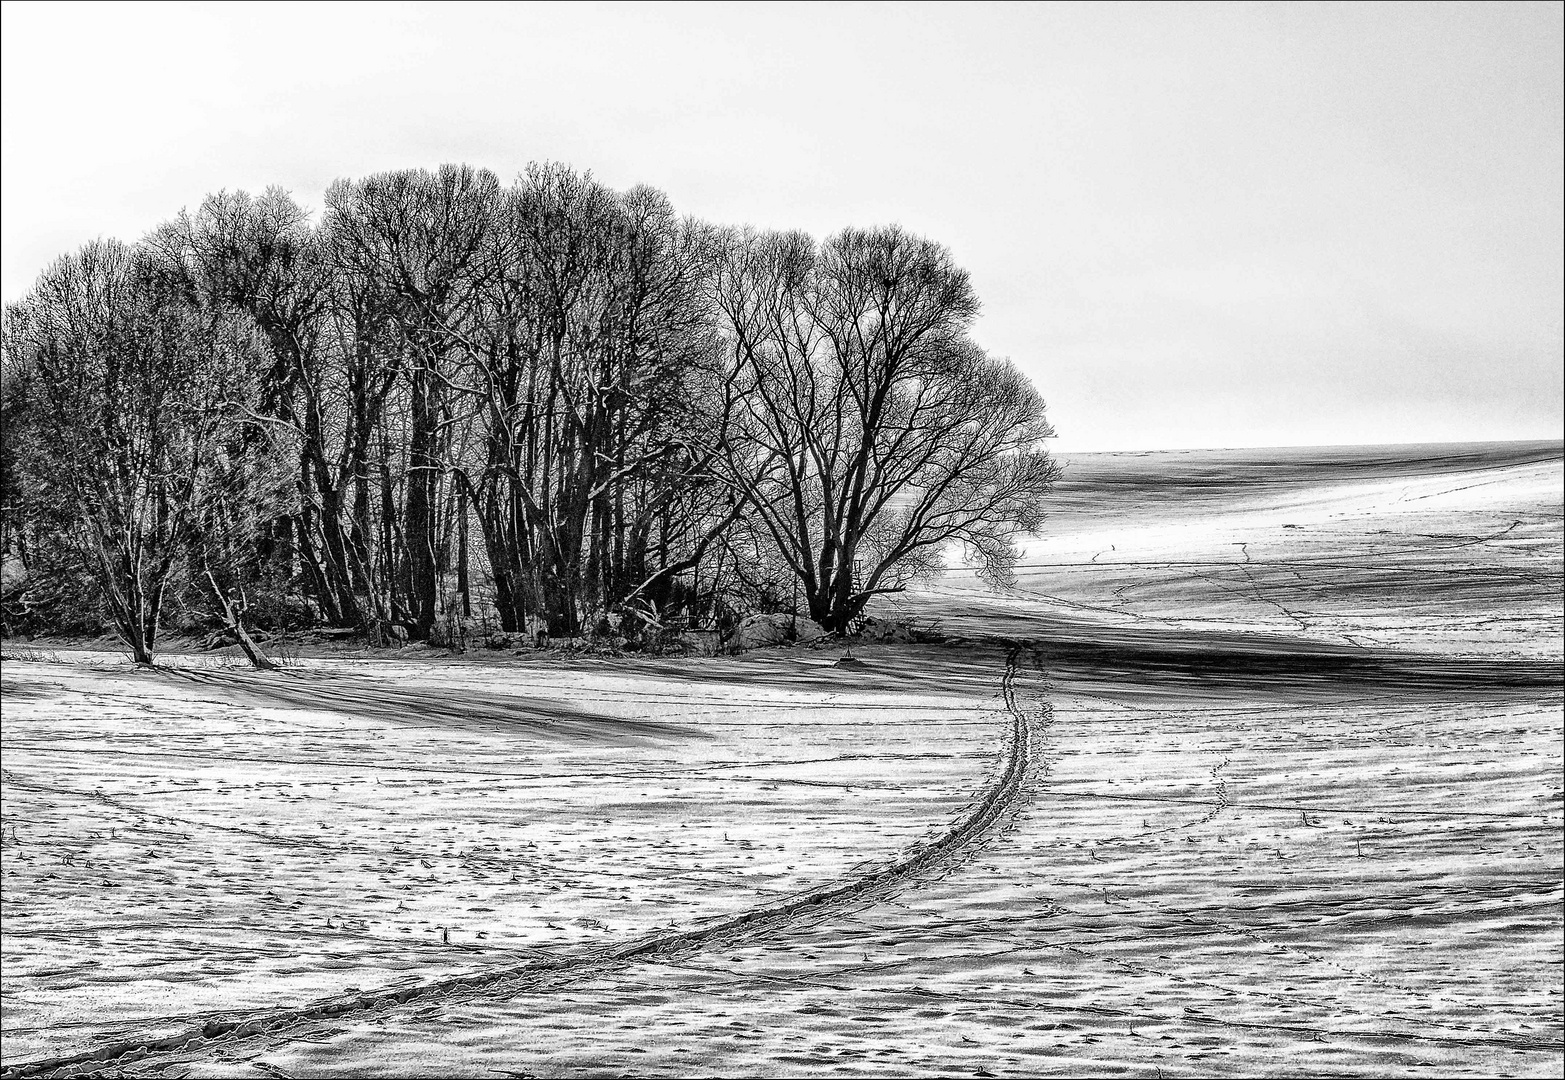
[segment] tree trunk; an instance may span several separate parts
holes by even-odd
[[[439,475],[436,457],[437,418],[431,373],[420,368],[415,372],[411,402],[412,408],[404,537],[409,565],[409,604],[415,640],[427,640],[436,620],[437,577],[434,548],[436,525],[435,516]]]
[[[214,595],[222,606],[227,627],[237,638],[242,650],[253,667],[262,670],[277,670],[278,665],[265,656],[257,643],[252,639],[243,623],[242,610],[236,607],[208,569],[206,575]]]
[[[457,576],[457,589],[461,597],[462,613],[463,618],[471,618],[471,607],[469,573],[467,503],[466,490],[458,492],[457,507],[457,539],[458,547],[456,572]]]

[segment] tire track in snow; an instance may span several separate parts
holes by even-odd
[[[9,1065],[0,1070],[0,1080],[83,1076],[128,1065],[156,1055],[197,1052],[305,1024],[417,1002],[493,993],[507,996],[546,989],[630,963],[684,954],[714,944],[785,934],[790,928],[917,884],[924,875],[949,868],[1021,802],[1034,761],[1033,742],[1052,724],[1053,708],[1046,700],[1028,701],[1016,681],[1025,664],[1042,672],[1038,651],[1028,644],[1011,643],[1000,688],[1008,718],[997,774],[958,821],[936,838],[917,845],[894,861],[703,925],[642,935],[617,946],[606,946],[559,958],[531,961],[509,967],[324,999],[309,1005],[257,1012],[239,1018],[218,1014],[173,1035],[122,1038],[88,1051]],[[180,1019],[202,1021],[200,1015]]]

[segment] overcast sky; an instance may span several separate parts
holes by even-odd
[[[898,223],[945,243],[971,273],[984,306],[976,337],[1026,370],[1044,392],[1064,450],[1560,437],[1562,426],[1562,8],[1560,4],[864,5],[643,5],[269,4],[85,5],[6,2],[3,9],[3,296],[15,301],[53,257],[99,235],[133,239],[214,190],[284,186],[314,209],[333,178],[457,160],[488,167],[507,182],[531,160],[563,160],[617,187],[646,182],[665,190],[680,210],[719,222],[803,228],[821,237],[849,224]]]

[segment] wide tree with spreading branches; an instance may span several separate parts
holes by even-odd
[[[162,607],[185,557],[199,536],[204,510],[221,491],[234,492],[232,475],[217,483],[212,461],[219,447],[234,442],[240,419],[234,407],[261,354],[251,325],[193,304],[164,259],[149,249],[99,241],[53,264],[26,299],[7,310],[5,332],[8,361],[27,367],[34,392],[22,470],[35,496],[55,506],[62,520],[61,537],[98,581],[114,624],[137,664],[153,662]]]
[[[943,246],[894,228],[843,231],[819,246],[802,233],[732,233],[713,291],[726,343],[722,380],[735,390],[742,414],[725,439],[725,471],[798,579],[811,618],[827,629],[844,633],[875,595],[902,590],[912,578],[939,567],[943,548],[960,544],[991,580],[1005,580],[1016,557],[1011,537],[1039,526],[1044,497],[1059,474],[1042,441],[1051,435],[1042,398],[1009,362],[987,355],[967,334],[979,305],[969,280]]]

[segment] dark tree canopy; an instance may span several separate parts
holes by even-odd
[[[71,549],[96,577],[115,626],[138,662],[151,662],[172,569],[196,536],[203,514],[225,484],[216,482],[213,465],[234,435],[235,417],[227,402],[246,393],[245,382],[262,357],[251,327],[185,302],[155,251],[100,241],[58,261],[40,279],[31,295],[6,313],[7,361],[26,369],[31,390],[20,471],[28,499],[55,507],[60,531],[51,539]]]
[[[509,186],[467,165],[395,172],[333,184],[318,223],[283,192],[216,194],[132,246],[99,242],[59,261],[5,317],[3,501],[6,627],[60,628],[67,606],[98,603],[139,660],[151,660],[161,623],[221,624],[250,642],[245,629],[312,623],[456,645],[474,621],[506,631],[576,635],[614,626],[621,635],[672,624],[730,625],[747,611],[793,604],[828,630],[847,632],[874,596],[901,589],[959,548],[995,581],[1014,562],[1013,535],[1036,529],[1056,468],[1043,448],[1050,431],[1039,394],[1009,362],[988,355],[969,336],[979,300],[946,248],[898,228],[848,229],[819,244],[804,234],[723,229],[677,215],[663,194],[643,186],[620,193],[562,165],[535,165]]]

